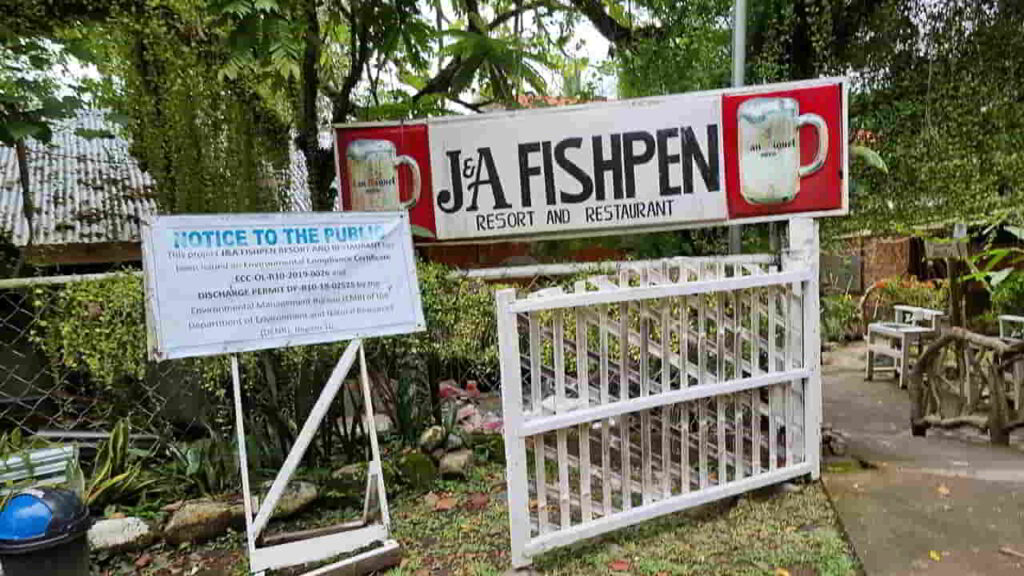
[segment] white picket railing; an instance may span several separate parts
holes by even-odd
[[[514,288],[497,292],[512,561],[514,566],[526,566],[538,553],[672,512],[803,475],[817,476],[820,426],[820,375],[817,226],[812,220],[791,222],[791,248],[776,265],[760,255],[744,261],[734,257],[717,261],[676,259],[619,266],[615,276],[596,276],[577,283],[572,293],[550,288],[517,300]]]

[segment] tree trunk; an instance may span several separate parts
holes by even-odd
[[[317,99],[319,92],[320,29],[316,0],[306,0],[304,7],[306,26],[304,37],[304,51],[300,74],[299,89],[300,107],[296,143],[305,158],[307,173],[307,181],[312,209],[318,211],[332,210],[335,203],[335,194],[330,187],[333,176],[331,150],[321,147],[319,143],[319,117],[317,107]]]
[[[30,187],[30,177],[26,146],[24,140],[18,140],[15,145],[22,199],[22,211],[27,224],[28,236],[27,243],[21,248],[12,276],[20,277],[26,258],[26,253],[34,243],[34,219],[35,209]]]

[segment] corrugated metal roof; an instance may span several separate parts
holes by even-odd
[[[116,132],[114,125],[106,120],[105,112],[100,110],[83,110],[75,118],[56,127],[51,145],[43,145],[31,140],[28,149],[30,184],[35,210],[35,245],[52,245],[105,242],[139,242],[139,225],[143,216],[156,213],[155,193],[152,179],[141,170],[129,151],[129,142],[119,137],[86,138],[75,133],[79,129]],[[0,146],[0,229],[9,233],[16,245],[23,246],[28,242],[28,227],[22,211],[22,197],[14,148]]]

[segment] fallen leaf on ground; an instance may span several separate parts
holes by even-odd
[[[937,493],[938,491],[939,495],[944,497],[949,495],[950,491],[948,487],[944,484],[940,484],[937,488]]]
[[[930,550],[932,551],[929,551],[929,556],[933,561],[938,562],[941,560],[941,556],[939,552],[934,550]]]
[[[480,510],[486,507],[490,501],[490,496],[483,493],[477,493],[470,496],[465,507],[469,510]]]
[[[144,554],[135,561],[134,565],[136,569],[141,569],[149,565],[152,561],[152,557],[148,554]]]
[[[456,499],[451,497],[445,497],[439,499],[436,503],[434,507],[434,511],[445,511],[453,509],[456,505]]]
[[[776,568],[775,572],[775,576],[790,576],[790,572],[787,569],[783,568]]]
[[[1011,556],[1024,559],[1024,553],[1021,552],[1007,546],[1003,546],[998,550],[1002,553]]]
[[[618,560],[614,560],[608,563],[609,570],[618,572],[625,571],[629,570],[631,565],[629,560],[620,559]]]

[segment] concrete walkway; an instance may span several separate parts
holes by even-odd
[[[847,436],[850,460],[826,459],[823,479],[867,575],[1024,575],[1024,451],[1019,444],[1009,448],[989,446],[986,436],[965,432],[929,431],[927,438],[913,438],[909,428],[909,402],[906,392],[898,389],[895,380],[877,377],[873,382],[864,381],[864,345],[860,343],[826,353],[823,359],[824,422]]]

